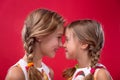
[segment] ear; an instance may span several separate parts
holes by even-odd
[[[36,38],[37,43],[38,42],[41,42],[43,40],[40,38]]]
[[[88,45],[87,43],[81,43],[81,48],[83,49],[87,49]]]

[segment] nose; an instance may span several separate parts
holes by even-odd
[[[61,41],[59,43],[59,47],[62,47],[63,45]]]
[[[66,47],[66,43],[64,41],[63,46],[65,49]]]
[[[58,46],[61,47],[65,47],[65,41],[62,37],[62,39],[58,41]]]

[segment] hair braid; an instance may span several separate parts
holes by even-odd
[[[25,38],[24,38],[24,48],[25,48],[27,54],[26,55],[27,55],[27,61],[28,63],[33,62],[33,57],[34,57],[33,48],[35,43],[35,38],[34,37],[30,37],[30,35],[28,35],[29,33],[28,33],[29,31],[26,29],[26,34],[25,34]],[[38,71],[34,66],[32,66],[28,69],[28,78],[29,80],[38,80],[39,79],[39,80],[44,80],[42,78],[43,75],[42,74],[41,72]],[[35,76],[34,74],[36,74]],[[25,27],[26,28],[26,27]],[[34,75],[34,76],[33,75]]]
[[[99,51],[100,50],[97,50],[94,46],[90,45],[89,50],[89,54],[88,55],[90,56],[91,60],[91,67],[95,67],[95,66],[98,61],[100,56]]]
[[[62,76],[67,79],[71,78],[76,70],[76,68],[74,66],[73,68],[65,69],[67,70],[63,71]]]
[[[96,34],[97,40],[94,41],[96,42],[92,42],[94,43],[89,45],[89,49],[87,50],[89,50],[89,54],[88,55],[90,56],[91,60],[91,67],[94,68],[95,68],[97,63],[98,63],[100,56],[100,52],[103,46],[104,42],[104,36],[103,31],[100,24],[96,22],[95,25],[97,26],[96,29]],[[89,73],[91,74],[88,74],[85,78],[85,80],[94,80],[93,74]],[[94,44],[95,44],[95,45],[94,46]]]

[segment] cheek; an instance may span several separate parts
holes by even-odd
[[[72,52],[74,52],[76,48],[74,44],[71,42],[67,45],[69,51]]]
[[[75,49],[75,47],[70,45],[68,45],[66,53],[66,58],[70,59],[74,59],[76,55],[75,52],[76,54]]]
[[[46,46],[49,53],[54,51],[54,50],[58,48],[58,43],[57,39],[53,38],[54,39],[49,40]]]
[[[58,44],[58,40],[56,38],[52,38],[54,39],[48,40],[48,46],[50,47],[54,47]]]
[[[43,41],[41,44],[41,49],[42,51],[45,55],[51,53],[49,52],[53,51],[54,47],[53,48],[54,44],[51,40],[47,40],[49,41]]]
[[[43,55],[46,56],[51,57],[51,58],[55,56],[55,50],[53,46],[49,44],[48,44],[44,46],[43,49]]]
[[[66,52],[66,58],[69,59],[75,59],[75,53],[70,52]]]
[[[50,46],[55,48],[59,45],[57,44],[59,43],[57,38],[55,38],[50,42]]]

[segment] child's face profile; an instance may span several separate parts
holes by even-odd
[[[78,38],[74,37],[73,33],[73,29],[66,29],[65,36],[66,39],[64,45],[63,45],[65,49],[66,58],[69,59],[75,59],[77,56],[78,51],[79,53],[78,49],[79,43],[80,45]]]
[[[54,58],[55,54],[60,47],[62,46],[62,42],[61,39],[63,34],[64,28],[63,27],[59,27],[56,31],[51,34],[47,36],[42,39],[39,45],[39,49],[43,56],[47,56],[52,58],[53,56]]]

